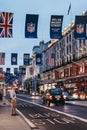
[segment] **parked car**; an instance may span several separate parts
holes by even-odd
[[[63,92],[63,97],[65,101],[70,100],[72,100],[72,96],[68,93],[70,92],[64,91]]]
[[[58,105],[59,104],[64,105],[65,101],[62,94],[62,89],[60,88],[50,88],[52,89],[47,89],[43,95],[42,100],[43,98],[43,104],[47,104],[49,107],[50,103],[55,103],[53,104]]]

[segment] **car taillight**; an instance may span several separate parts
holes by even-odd
[[[49,99],[51,100],[52,99],[52,95],[49,95]]]

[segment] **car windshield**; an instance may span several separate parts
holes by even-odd
[[[61,88],[56,88],[58,89],[51,89],[51,94],[57,95],[61,95],[62,93],[62,92]]]

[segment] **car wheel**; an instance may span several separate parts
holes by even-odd
[[[64,99],[63,101],[62,99],[61,105],[64,105],[65,103]]]

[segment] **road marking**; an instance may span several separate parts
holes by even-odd
[[[87,123],[87,119],[81,118],[77,116],[72,115],[67,113],[62,112],[58,110],[47,107],[33,102],[24,100],[25,99],[16,98],[18,99],[25,102],[30,103],[34,105],[36,105],[40,107],[45,108],[52,111],[56,112],[60,114],[62,114],[66,116],[74,118]]]
[[[66,124],[68,123],[61,121],[63,120],[59,121],[58,119],[54,118],[53,120],[57,122],[58,123],[62,124]]]
[[[42,114],[38,113],[39,117],[44,117]]]
[[[50,117],[49,113],[45,113],[43,114],[47,117]]]
[[[54,122],[49,119],[45,119],[48,121],[52,124],[56,124]]]
[[[33,115],[31,114],[28,115],[33,118]]]
[[[47,124],[45,122],[40,119],[36,120],[32,120],[33,123],[36,123],[34,124],[38,126],[39,124],[39,126]]]
[[[29,120],[17,109],[16,111],[20,114],[20,115],[26,122],[32,129],[37,129],[39,128],[35,125]]]
[[[66,118],[63,118],[61,119],[67,123],[76,123],[70,119],[70,120]]]

